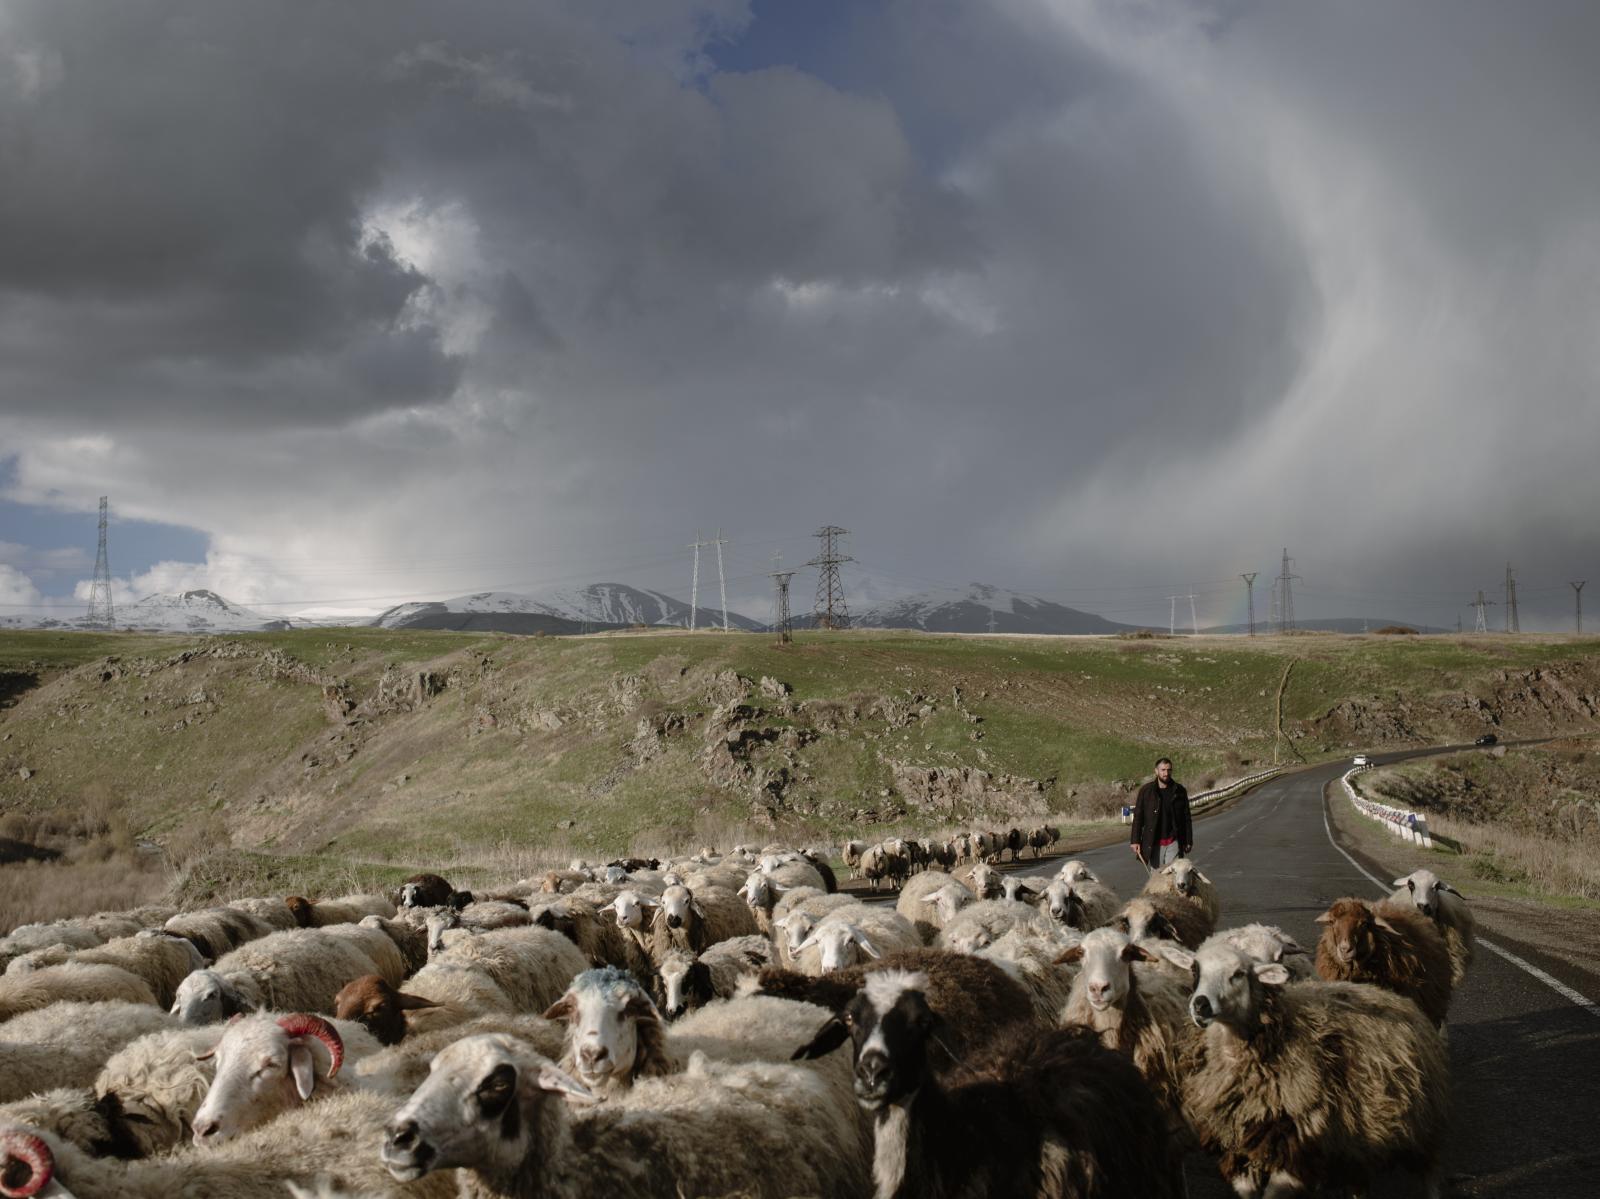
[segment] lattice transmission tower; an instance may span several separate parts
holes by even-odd
[[[108,521],[108,497],[102,496],[99,501],[99,522],[97,558],[85,623],[93,627],[110,629],[116,627],[108,557],[107,539]]]
[[[769,577],[773,579],[775,587],[775,617],[774,624],[779,636],[779,644],[790,644],[793,638],[789,593],[790,581],[796,571],[779,569],[769,573]],[[775,565],[780,563],[775,554]]]
[[[1247,592],[1247,635],[1254,637],[1256,631],[1253,598],[1253,584],[1259,572],[1241,573]]]
[[[837,539],[847,535],[848,530],[830,525],[819,529],[815,536],[821,540],[822,546],[818,555],[805,565],[818,567],[819,571],[815,610],[815,625],[821,629],[842,629],[848,627],[848,613],[838,567],[843,563],[854,561],[852,557],[841,552]]]
[[[1488,633],[1486,608],[1494,605],[1494,601],[1487,601],[1481,588],[1477,593],[1472,605],[1475,610],[1475,633]]]
[[[1505,632],[1510,633],[1520,633],[1520,625],[1517,606],[1516,584],[1512,567],[1508,562],[1506,567],[1505,590],[1506,597],[1505,604]]]
[[[1285,546],[1282,555],[1282,565],[1281,572],[1276,581],[1278,585],[1278,597],[1277,612],[1280,632],[1285,632],[1295,628],[1295,621],[1292,590],[1292,582],[1301,577],[1290,572],[1293,560],[1289,555]]]

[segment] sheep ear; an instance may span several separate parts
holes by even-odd
[[[315,1084],[314,1062],[310,1048],[303,1043],[291,1045],[289,1052],[289,1068],[299,1098],[303,1101],[310,1100]]]
[[[216,1055],[217,1047],[213,1046],[212,1048],[201,1053],[192,1054],[193,1061],[204,1061],[212,1059]]]
[[[1200,879],[1203,883],[1211,884],[1211,880],[1202,872],[1197,869],[1194,872],[1195,876]]]
[[[575,1011],[575,1004],[572,994],[568,992],[548,1008],[543,1014],[543,1019],[566,1022],[571,1019]]]
[[[1127,962],[1143,961],[1152,962],[1156,960],[1155,956],[1142,946],[1131,942],[1122,949],[1120,956],[1121,960]]]
[[[1314,919],[1316,923],[1325,925],[1333,923],[1334,918],[1331,912],[1325,912]]]
[[[1374,915],[1372,918],[1372,922],[1375,926],[1395,935],[1401,935],[1392,923],[1384,916]]]
[[[816,938],[814,932],[808,936],[792,951],[797,954],[816,946]]]
[[[433,1008],[441,1006],[438,1002],[399,991],[397,995],[398,1004],[401,1010],[419,1010]]]
[[[1053,964],[1066,964],[1080,962],[1085,953],[1081,944],[1067,948],[1063,951],[1053,960]]]
[[[702,919],[706,919],[706,914],[701,904],[697,899],[691,902],[691,908],[695,915]]]
[[[921,902],[928,904],[937,904],[939,901],[939,892],[921,897]]]
[[[1161,869],[1159,873],[1170,875],[1174,873],[1175,869],[1175,864],[1169,864]]]
[[[1287,984],[1290,980],[1290,973],[1281,963],[1259,963],[1253,969],[1254,976],[1263,983],[1272,986],[1281,986]]]
[[[1169,962],[1183,970],[1192,970],[1196,960],[1195,954],[1185,949],[1175,946],[1162,946],[1161,953]]]
[[[855,941],[868,955],[874,958],[880,958],[882,955],[872,944],[868,938],[858,929],[852,931],[852,936]]]
[[[1298,955],[1307,955],[1308,951],[1291,938],[1285,938],[1280,949],[1280,959],[1285,956]]]
[[[1392,886],[1397,888],[1401,886],[1406,886],[1414,890],[1414,881],[1408,876],[1393,880]]]
[[[848,1029],[842,1021],[835,1015],[823,1024],[810,1042],[796,1050],[791,1056],[791,1060],[808,1060],[823,1056],[838,1048],[848,1037]]]
[[[595,1102],[596,1098],[590,1090],[577,1080],[551,1063],[546,1062],[540,1067],[536,1080],[536,1086],[542,1090],[589,1102]]]
[[[1438,889],[1455,895],[1465,900],[1465,896],[1451,884],[1441,881],[1438,885]]]

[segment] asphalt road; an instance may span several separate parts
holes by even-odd
[[[1594,1136],[1600,1101],[1600,1009],[1584,1009],[1502,957],[1480,947],[1467,980],[1455,994],[1448,1026],[1456,1107],[1446,1167],[1452,1195],[1589,1199],[1600,1194],[1600,1139]],[[1270,781],[1227,810],[1196,821],[1193,859],[1220,889],[1224,927],[1258,921],[1281,926],[1310,949],[1320,932],[1314,918],[1340,896],[1376,897],[1380,888],[1333,845],[1324,816],[1324,787],[1349,767],[1342,764],[1315,768]],[[1143,885],[1146,874],[1125,843],[1080,854],[1117,893],[1130,897]],[[1536,951],[1496,934],[1489,939],[1592,1000],[1600,1000],[1600,980],[1541,957]],[[1190,1194],[1196,1199],[1233,1197],[1207,1158],[1196,1156],[1189,1163]],[[1405,1175],[1382,1178],[1371,1192],[1373,1199],[1422,1195],[1421,1184]],[[1377,864],[1361,862],[1366,869],[1387,881]],[[1052,874],[1058,863],[1046,860],[1038,872]],[[1387,762],[1414,754],[1381,756]],[[1032,874],[1026,858],[1018,868]]]

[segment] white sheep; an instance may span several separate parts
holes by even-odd
[[[1045,887],[1040,908],[1062,925],[1084,932],[1103,926],[1114,918],[1121,906],[1121,901],[1109,887],[1093,879],[1083,878],[1071,882],[1057,878]]]
[[[1201,945],[1201,949],[1213,941],[1223,941],[1258,963],[1280,962],[1288,971],[1292,981],[1307,981],[1317,977],[1311,954],[1281,928],[1258,923],[1219,931]]]
[[[1175,896],[1191,904],[1204,915],[1210,927],[1214,930],[1220,918],[1221,904],[1215,885],[1189,858],[1182,857],[1151,872],[1140,894],[1147,895],[1168,895]]]
[[[9,1102],[51,1087],[89,1087],[110,1055],[136,1038],[168,1027],[172,1018],[149,1003],[109,1002],[58,1002],[19,1016],[0,1027],[0,1102]]]
[[[947,886],[959,886],[949,874],[939,870],[929,869],[907,880],[896,900],[896,910],[913,924],[925,944],[929,943],[942,925],[938,920],[937,907],[924,901]]]
[[[1425,867],[1394,881],[1395,890],[1390,898],[1395,902],[1414,905],[1421,913],[1434,921],[1444,939],[1451,961],[1453,986],[1459,986],[1464,980],[1474,954],[1475,920],[1470,907],[1459,891]]]
[[[193,972],[180,983],[172,1011],[188,1024],[207,1023],[263,1008],[333,1014],[335,997],[344,985],[366,974],[378,973],[396,985],[404,975],[404,964],[394,943],[381,931],[350,925],[337,928],[294,929],[275,933],[248,943],[219,959],[211,969]]]
[[[21,1014],[62,1001],[101,1002],[118,1000],[155,1005],[155,995],[148,983],[121,967],[105,964],[68,962],[15,976],[8,974],[0,979],[0,1023]]]
[[[542,927],[499,929],[451,941],[443,951],[430,960],[430,965],[469,965],[482,971],[508,996],[516,1011],[542,1011],[563,994],[573,978],[591,966],[581,951],[567,937]],[[417,993],[414,985],[407,989]]]
[[[651,924],[649,943],[650,957],[658,965],[670,949],[684,949],[697,954],[719,941],[735,936],[756,934],[760,932],[753,914],[735,891],[713,886],[704,886],[696,891],[685,885],[673,885],[665,889]]]
[[[378,915],[390,920],[398,914],[395,905],[388,897],[376,894],[356,894],[312,902],[301,896],[288,896],[285,901],[300,928],[318,928],[347,923],[356,923],[368,915]]]
[[[975,952],[975,956],[999,965],[1026,990],[1038,1021],[1043,1025],[1053,1025],[1067,1002],[1074,976],[1073,967],[1062,963],[1061,954],[1076,943],[1078,934],[1072,930],[1062,929],[1043,930],[1039,926],[1025,925],[1011,928]]]
[[[576,1115],[566,1099],[591,1097],[581,1082],[513,1038],[493,1035],[468,1038],[441,1050],[426,1081],[391,1120],[380,1154],[395,1179],[410,1183],[436,1170],[462,1169],[466,1192],[485,1197],[542,1195],[554,1199],[603,1194],[610,1199],[673,1199],[680,1195],[749,1194],[764,1199],[800,1194],[855,1195],[868,1190],[867,1156],[847,1151],[858,1138],[859,1120],[853,1105],[839,1104],[816,1073],[795,1065],[760,1062],[724,1064],[697,1057],[684,1074],[643,1080],[631,1092]],[[570,1125],[582,1121],[581,1148]]]
[[[913,925],[897,912],[863,904],[838,908],[823,918],[797,949],[796,962],[801,972],[814,975],[854,964],[863,956],[875,958],[902,950],[921,947],[922,940]]]
[[[772,943],[763,936],[742,936],[719,942],[696,957],[684,951],[673,951],[667,954],[658,971],[656,992],[653,997],[663,1015],[670,1020],[676,1019],[692,1008],[701,1007],[715,999],[733,997],[742,979],[771,964],[774,951]]]
[[[977,901],[963,908],[939,933],[935,941],[938,946],[960,952],[973,953],[992,943],[1011,929],[1019,927],[1030,928],[1046,937],[1053,936],[1055,926],[1047,915],[1026,904],[1002,899]]]
[[[1081,859],[1068,859],[1061,865],[1057,871],[1056,877],[1062,881],[1072,883],[1084,880],[1093,881],[1101,881],[1096,873]]]
[[[72,962],[117,966],[143,979],[150,985],[159,1006],[170,1006],[177,986],[190,971],[205,967],[206,961],[191,941],[160,930],[144,930],[132,936],[117,938],[90,949],[74,950],[62,945],[35,951],[13,960],[6,974],[17,977],[48,966]]]
[[[248,912],[230,907],[216,907],[175,914],[163,925],[167,931],[190,940],[208,960],[215,960],[249,942],[272,933],[274,929],[270,923]]]

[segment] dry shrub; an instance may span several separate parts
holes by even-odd
[[[1133,794],[1115,782],[1103,782],[1079,787],[1072,801],[1074,814],[1082,819],[1120,819],[1122,806],[1132,803]]]
[[[1590,818],[1579,831],[1563,829],[1560,836],[1547,836],[1497,825],[1465,821],[1431,814],[1428,819],[1430,831],[1446,839],[1457,841],[1474,854],[1478,873],[1492,881],[1518,883],[1539,894],[1600,899],[1600,824]]]
[[[1372,631],[1378,635],[1408,635],[1413,636],[1418,635],[1418,630],[1406,626],[1398,625],[1388,625]]]
[[[0,932],[21,924],[134,907],[159,901],[166,891],[168,879],[158,857],[151,855],[130,856],[119,854],[96,861],[29,862],[9,865],[0,871]]]

